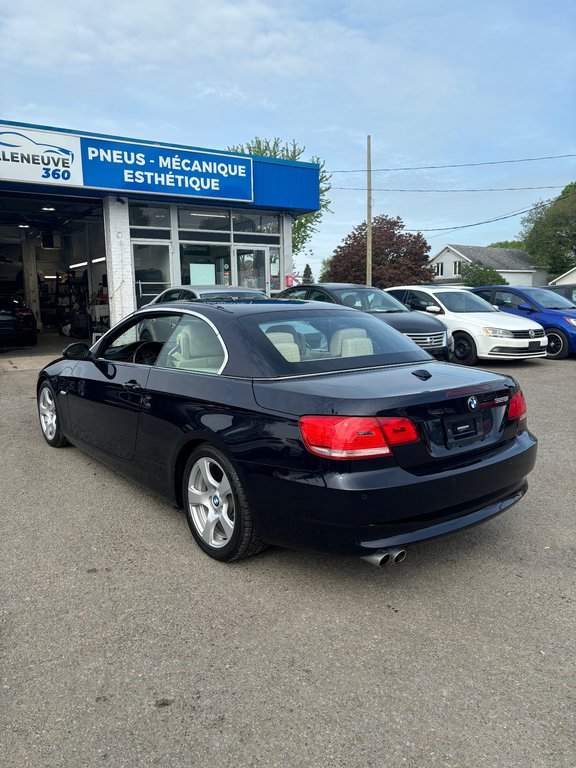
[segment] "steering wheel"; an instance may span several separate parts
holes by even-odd
[[[155,341],[143,341],[135,348],[132,357],[132,362],[140,364],[150,365],[154,364],[163,345],[161,342]]]

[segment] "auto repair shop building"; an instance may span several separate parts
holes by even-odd
[[[153,142],[9,122],[0,122],[0,292],[23,291],[42,326],[62,326],[73,309],[90,312],[94,323],[105,317],[113,324],[172,284],[216,284],[249,286],[271,292],[285,288],[292,272],[291,231],[295,216],[319,210],[319,165]]]

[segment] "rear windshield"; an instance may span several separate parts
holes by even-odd
[[[266,313],[244,316],[240,320],[261,352],[277,375],[299,375],[309,373],[322,373],[404,363],[430,361],[430,356],[408,338],[382,321],[368,314],[330,308],[325,311],[304,308],[284,313]]]

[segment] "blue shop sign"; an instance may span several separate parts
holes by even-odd
[[[0,179],[11,181],[67,187],[80,187],[128,193],[143,193],[250,203],[254,201],[253,162],[251,157],[119,140],[60,132],[47,131],[7,124],[0,125]]]
[[[73,189],[100,192],[102,197],[111,192],[132,196],[153,195],[159,199],[171,198],[217,204],[221,201],[267,209],[289,211],[295,215],[319,210],[319,165],[266,157],[241,155],[205,149],[141,141],[126,137],[106,136],[4,121],[0,123],[0,185],[15,185],[30,192],[41,184],[53,194],[70,194]]]
[[[81,138],[80,143],[84,183],[87,187],[159,194],[167,194],[246,202],[253,201],[252,158],[188,150],[174,150],[160,146],[138,145],[122,142]]]

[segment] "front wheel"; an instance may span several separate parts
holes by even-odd
[[[53,447],[61,447],[68,444],[67,440],[64,436],[61,430],[59,417],[54,392],[48,381],[44,381],[41,385],[38,391],[37,403],[41,429],[45,440]]]
[[[239,560],[266,549],[266,544],[255,534],[254,521],[245,494],[235,469],[226,457],[218,450],[208,445],[204,445],[195,450],[188,459],[183,475],[183,502],[189,526],[195,540],[203,551],[215,559],[222,561]]]
[[[454,362],[465,365],[474,365],[477,361],[477,350],[476,345],[473,339],[469,334],[462,332],[458,332],[453,334],[454,342],[454,347],[453,356]]]
[[[566,358],[569,353],[569,348],[567,336],[564,332],[558,329],[546,329],[545,331],[548,339],[547,350],[547,358],[557,360]]]

